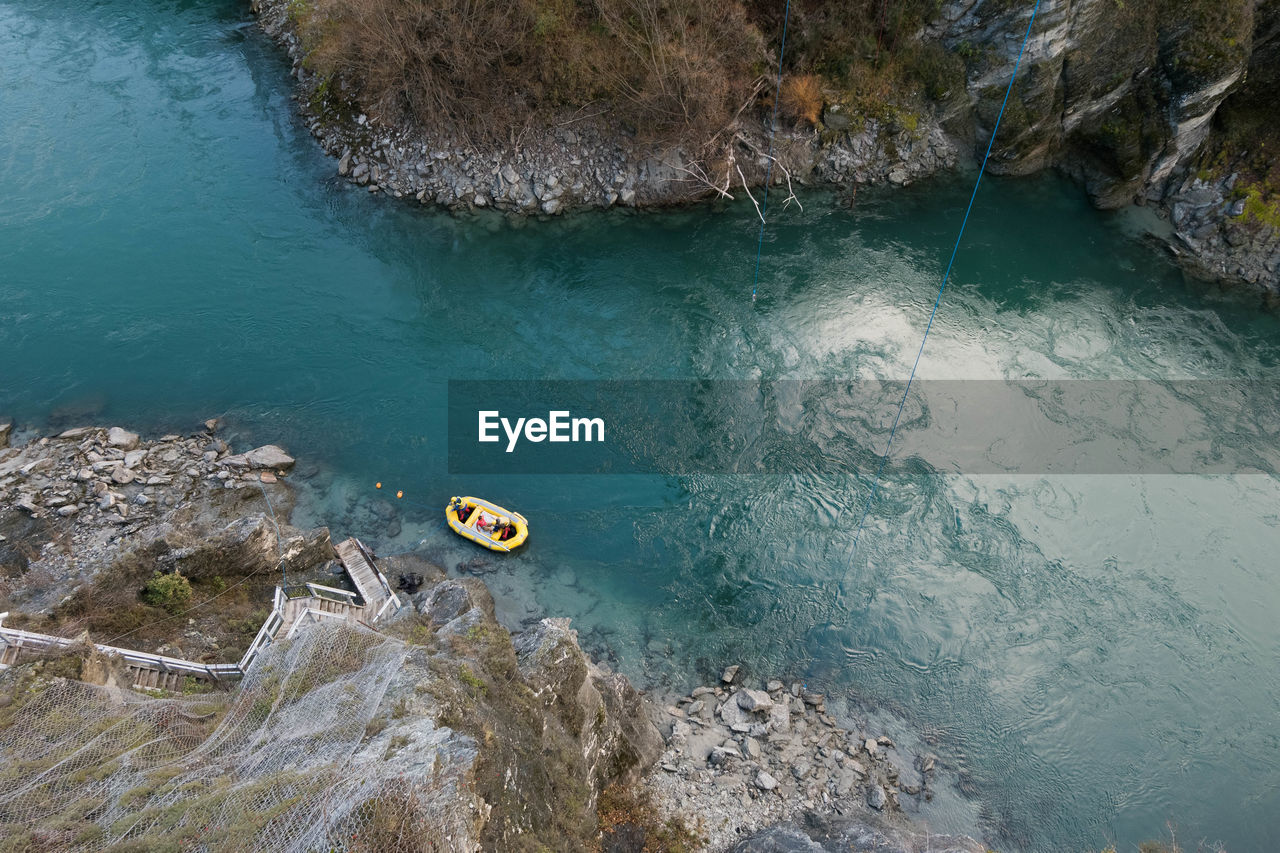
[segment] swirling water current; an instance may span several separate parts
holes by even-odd
[[[646,214],[590,214],[549,222],[438,214],[379,198],[339,181],[295,115],[287,64],[233,2],[3,0],[0,10],[0,411],[26,431],[106,420],[163,433],[221,414],[240,445],[276,440],[301,455],[299,522],[323,522],[392,550],[416,547],[453,570],[476,555],[443,528],[438,509],[453,492],[487,495],[527,514],[536,533],[522,553],[482,565],[510,623],[541,614],[572,616],[588,645],[644,684],[689,688],[732,661],[820,686],[849,717],[939,754],[947,781],[920,817],[934,829],[982,833],[1002,850],[1075,850],[1133,844],[1175,822],[1182,840],[1221,840],[1232,851],[1280,850],[1280,578],[1280,488],[1274,475],[1156,475],[1133,463],[1109,474],[965,473],[895,456],[855,551],[852,531],[880,445],[843,441],[841,405],[820,395],[847,379],[906,378],[968,193],[968,177],[945,177],[896,192],[862,192],[852,209],[819,192],[774,215],[767,232],[758,304],[749,301],[756,221],[749,205]],[[1280,319],[1251,302],[1189,283],[1120,216],[1094,213],[1072,185],[1046,178],[985,183],[919,372],[924,379],[1100,379],[1274,381],[1280,374]],[[454,477],[446,472],[441,425],[448,378],[811,379],[811,444],[844,464],[844,475],[811,468],[795,445],[774,475]],[[1167,395],[1114,428],[1142,459],[1162,456],[1148,423],[1196,422],[1211,433],[1223,412]],[[1274,409],[1261,411],[1235,446],[1274,461]],[[398,503],[371,489],[375,479],[407,492]]]

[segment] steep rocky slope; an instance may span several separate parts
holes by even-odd
[[[121,428],[79,428],[0,449],[0,527],[3,533],[5,624],[78,639],[70,651],[19,655],[0,681],[0,850],[147,850],[163,848],[408,851],[447,850],[722,850],[749,839],[754,851],[805,830],[813,838],[861,839],[888,853],[919,846],[898,798],[928,797],[933,760],[900,756],[891,741],[840,728],[818,695],[773,681],[751,690],[731,666],[720,683],[659,710],[623,677],[587,657],[567,619],[543,618],[513,635],[499,624],[488,588],[479,579],[452,577],[412,552],[376,558],[380,570],[405,588],[406,605],[374,630],[340,621],[312,624],[267,646],[235,687],[188,682],[180,692],[137,691],[121,660],[97,651],[88,640],[202,662],[234,661],[262,622],[276,582],[341,584],[328,529],[303,532],[289,525],[291,456],[271,445],[238,455],[217,436],[213,421],[203,433],[148,440]],[[148,600],[157,588],[187,590],[182,600]],[[954,850],[977,851],[976,843],[959,839]]]

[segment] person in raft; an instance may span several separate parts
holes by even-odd
[[[459,521],[465,523],[469,510],[466,504],[459,497],[454,497],[451,501],[451,506],[455,511]]]

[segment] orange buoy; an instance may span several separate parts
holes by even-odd
[[[378,481],[375,485],[376,490],[377,489],[381,489],[382,487],[382,483]]]
[[[403,497],[403,491],[397,491],[396,496],[398,499]]]

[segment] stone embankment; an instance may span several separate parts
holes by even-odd
[[[767,850],[816,850],[822,847],[769,847],[764,840],[793,835],[817,846],[799,827],[824,827],[823,832],[832,837],[855,832],[882,838],[883,851],[910,850],[913,836],[901,811],[901,797],[931,798],[929,788],[938,760],[933,754],[904,755],[890,738],[844,729],[827,712],[824,695],[773,678],[753,690],[739,678],[740,666],[726,668],[718,685],[698,687],[663,711],[666,748],[647,782],[662,812],[678,816],[706,837],[710,849]],[[954,850],[983,850],[969,839],[953,839]],[[758,836],[760,831],[782,822],[790,825]]]

